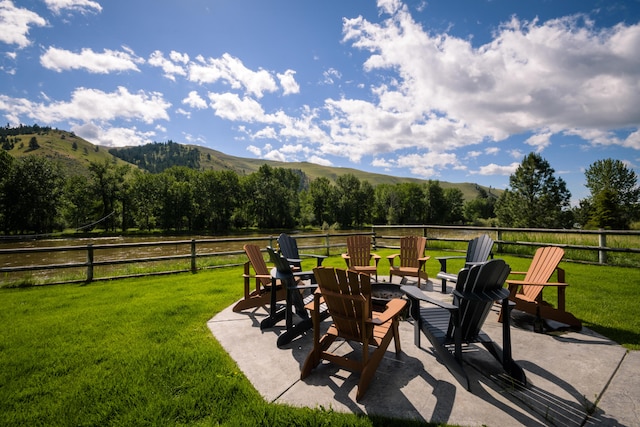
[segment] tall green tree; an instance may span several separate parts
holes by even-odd
[[[629,228],[631,221],[639,219],[640,190],[635,172],[627,167],[622,161],[609,158],[593,162],[585,172],[586,185],[591,194],[587,202],[590,206],[588,225],[597,228],[624,229]]]
[[[63,215],[67,225],[77,229],[92,222],[92,201],[91,194],[86,177],[78,175],[71,175],[65,181],[63,195]]]
[[[346,174],[336,178],[337,221],[341,227],[348,228],[353,226],[359,227],[371,221],[371,207],[374,202],[374,189],[368,181],[361,182],[354,174]]]
[[[92,177],[92,186],[91,190],[97,199],[95,208],[97,215],[97,219],[104,219],[103,225],[107,230],[114,231],[118,225],[117,216],[122,214],[122,206],[123,188],[126,175],[130,168],[125,165],[117,165],[111,161],[105,160],[102,162],[91,162],[88,167]],[[123,223],[122,218],[120,218],[119,224]]]
[[[567,226],[570,221],[568,213],[570,194],[563,179],[554,177],[555,170],[539,154],[531,153],[525,157],[515,173],[510,176],[510,188],[506,189],[497,202],[495,208],[498,219],[502,226],[525,228],[559,228]]]
[[[335,187],[327,177],[319,177],[310,182],[309,189],[309,193],[312,205],[312,209],[315,225],[322,226],[325,224],[330,225],[336,222],[336,207],[337,203],[336,198],[337,193]]]
[[[6,203],[7,203],[5,195],[6,188],[5,183],[11,173],[12,167],[13,169],[14,158],[10,155],[4,151],[0,151],[0,229],[4,230],[5,232],[9,231],[8,226],[5,222],[5,209],[7,209]]]
[[[457,188],[448,188],[444,190],[444,197],[446,208],[444,220],[446,224],[454,224],[462,222],[464,219],[463,207],[464,205],[464,196],[461,190]]]
[[[469,222],[474,223],[481,219],[489,219],[495,217],[495,211],[494,211],[497,198],[489,193],[481,187],[477,187],[478,195],[473,199],[465,203],[463,208],[465,220]]]
[[[374,198],[373,223],[378,224],[400,224],[402,220],[402,212],[403,208],[402,204],[403,200],[397,185],[387,184],[378,184],[374,190]]]
[[[260,167],[258,171],[249,175],[242,181],[244,197],[242,202],[245,216],[248,225],[260,228],[291,228],[295,226],[299,207],[297,194],[300,189],[300,176],[292,170],[284,168],[273,168],[265,164]]]
[[[166,184],[166,191],[163,198],[163,205],[161,218],[162,228],[166,230],[191,231],[196,212],[195,203],[196,171],[184,166],[172,166],[161,173],[165,176]]]
[[[235,172],[229,171],[215,171],[210,170],[198,173],[196,183],[196,188],[194,197],[196,209],[196,219],[195,228],[199,230],[205,230],[213,232],[225,230],[230,227],[234,211],[239,201],[240,187],[239,177]]]
[[[14,231],[22,233],[47,233],[53,231],[58,215],[58,211],[63,190],[64,178],[60,166],[44,157],[30,155],[16,161],[2,183],[0,206],[4,207],[3,212],[5,231]]]
[[[143,230],[152,230],[158,226],[162,211],[163,202],[162,198],[166,195],[166,179],[160,174],[153,174],[139,170],[134,171],[130,191],[130,196],[132,207],[132,215],[136,222],[137,227]]]
[[[426,214],[425,222],[429,224],[443,224],[446,222],[447,210],[447,206],[444,191],[438,181],[429,180],[429,181],[425,186]]]

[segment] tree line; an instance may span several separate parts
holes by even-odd
[[[572,209],[569,205],[570,195],[563,180],[555,177],[553,169],[537,153],[528,155],[510,180],[510,187],[499,197],[478,187],[476,199],[465,202],[461,191],[456,188],[443,189],[438,182],[385,184],[375,186],[350,174],[341,175],[333,182],[323,176],[310,181],[302,171],[263,165],[256,172],[242,176],[232,171],[199,170],[176,165],[156,174],[110,161],[89,163],[89,178],[75,175],[66,176],[58,164],[44,157],[32,155],[17,159],[0,150],[0,229],[5,235],[14,234],[49,233],[69,229],[87,229],[90,224],[108,231],[157,230],[172,232],[216,233],[242,228],[289,229],[297,227],[340,228],[357,228],[372,224],[467,224],[549,228],[570,227],[575,225],[603,228],[627,228],[638,219],[638,203],[640,195],[635,175],[620,162],[609,159],[597,162],[587,170],[587,184],[593,195]]]

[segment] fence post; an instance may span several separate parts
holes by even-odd
[[[327,257],[330,256],[330,235],[328,232],[325,236],[326,255]]]
[[[192,238],[191,243],[191,270],[192,274],[197,272],[196,253],[196,240]]]
[[[606,241],[606,234],[603,229],[600,229],[599,238],[599,247],[603,248],[607,246]],[[606,264],[607,262],[607,252],[602,250],[598,250],[599,263],[602,264]]]
[[[87,247],[87,273],[86,282],[88,283],[92,282],[93,278],[93,273],[94,273],[93,269],[94,255],[93,245],[89,244]]]
[[[497,231],[497,239],[498,241],[502,241],[502,231],[503,230],[499,229]],[[503,253],[502,246],[502,244],[500,243],[498,243],[498,253]]]

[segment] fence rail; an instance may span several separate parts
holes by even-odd
[[[58,270],[73,269],[84,271],[80,278],[59,280],[54,284],[80,282],[84,283],[100,280],[156,274],[165,274],[188,271],[194,273],[202,269],[239,265],[237,261],[225,264],[203,265],[199,260],[216,257],[238,258],[244,254],[243,245],[248,242],[272,246],[276,245],[277,236],[264,236],[236,237],[131,243],[93,244],[68,246],[0,249],[0,285],[6,285],[10,275]],[[632,265],[640,266],[640,231],[593,231],[497,228],[491,227],[465,227],[422,225],[388,226],[373,226],[371,232],[308,234],[301,233],[295,235],[301,251],[316,251],[328,256],[334,253],[344,251],[347,236],[361,234],[372,236],[374,249],[397,248],[402,235],[421,234],[428,238],[428,248],[447,250],[464,250],[468,240],[482,233],[488,233],[496,243],[496,253],[531,253],[533,247],[546,246],[558,246],[568,250],[597,254],[597,260],[582,260],[606,265],[610,260],[609,253],[628,254]],[[134,274],[96,277],[96,268],[132,264],[188,261],[189,267]],[[597,240],[597,244],[580,244],[562,241],[562,236],[579,236],[579,241]],[[36,261],[15,265],[8,261],[23,257],[30,261],[37,254],[45,255]],[[224,246],[224,250],[211,251],[211,245]],[[615,240],[621,237],[628,243],[623,247]],[[149,256],[148,251],[165,251],[160,255]],[[607,246],[607,242],[613,242],[616,246]],[[527,240],[522,240],[521,235],[525,235]],[[55,262],[63,258],[66,262]]]

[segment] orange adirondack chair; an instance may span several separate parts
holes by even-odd
[[[301,379],[305,379],[323,359],[339,365],[349,370],[361,373],[355,400],[360,400],[364,395],[392,339],[394,340],[396,357],[401,353],[399,333],[399,315],[406,305],[406,301],[399,298],[390,301],[383,312],[372,311],[370,275],[326,267],[317,267],[314,271],[321,292],[315,292],[311,309],[314,328],[313,335],[314,346],[308,355],[301,370]],[[331,344],[339,338],[363,344],[353,347],[362,351],[361,356],[352,358],[347,355],[336,354],[338,349],[330,351]],[[334,322],[320,339],[321,306],[324,302],[333,321]],[[370,347],[375,347],[374,351],[370,353]],[[346,347],[341,345],[340,350]]]
[[[400,253],[391,255],[387,257],[390,264],[390,282],[394,275],[403,277],[408,276],[418,278],[417,285],[419,288],[421,279],[428,280],[428,275],[425,268],[425,263],[430,257],[425,255],[425,250],[427,241],[426,237],[414,236],[405,236],[400,239]],[[396,258],[400,258],[400,265],[395,267],[394,262]]]
[[[377,266],[381,257],[379,255],[371,253],[371,239],[369,236],[361,235],[356,235],[354,236],[348,236],[346,240],[347,246],[347,253],[343,253],[341,257],[345,260],[348,269],[359,273],[374,274],[377,281],[378,278],[377,273]],[[373,258],[374,265],[370,265]]]
[[[244,266],[244,272],[243,276],[244,282],[244,298],[237,303],[233,308],[233,312],[238,312],[249,308],[253,308],[267,305],[271,303],[271,293],[274,287],[270,273],[259,247],[252,244],[247,244],[243,246],[248,259]],[[276,301],[286,300],[286,288],[281,284],[275,285]],[[255,279],[255,289],[251,291],[251,279]],[[253,267],[254,274],[250,274]]]
[[[563,323],[580,330],[582,325],[580,320],[566,310],[566,297],[565,292],[568,285],[565,281],[565,271],[558,266],[564,255],[564,249],[557,247],[542,247],[537,249],[527,272],[512,272],[511,274],[525,275],[524,280],[506,280],[510,293],[509,299],[516,303],[515,309],[536,315],[537,319],[548,319]],[[543,289],[550,286],[557,287],[557,308],[543,300]],[[557,271],[557,282],[549,282],[553,272]],[[501,321],[503,313],[499,314]]]

